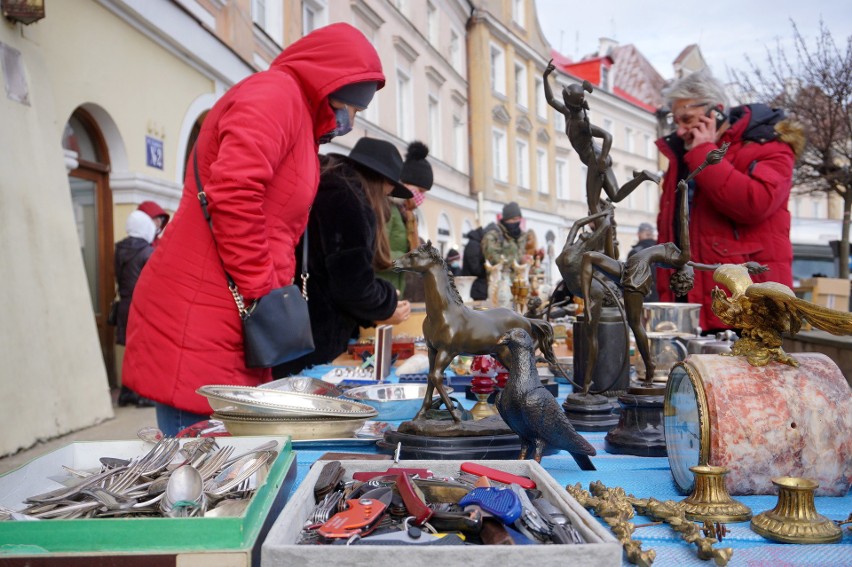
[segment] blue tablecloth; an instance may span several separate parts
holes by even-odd
[[[592,458],[597,470],[586,472],[580,470],[571,456],[566,452],[544,457],[541,464],[561,485],[580,483],[587,491],[590,482],[598,480],[609,487],[619,486],[639,498],[652,497],[661,500],[680,500],[685,497],[677,492],[671,476],[667,458],[651,458],[607,453],[604,447],[605,432],[583,433],[599,453]],[[727,525],[728,533],[719,547],[732,547],[734,551],[730,566],[790,567],[795,566],[819,567],[852,566],[852,532],[844,526],[842,542],[829,545],[801,545],[773,543],[752,531],[748,522]],[[654,566],[712,566],[713,562],[696,559],[695,546],[684,543],[677,533],[664,524],[636,529],[634,537],[643,541],[643,549],[654,549],[657,554]],[[311,465],[326,451],[377,453],[374,446],[340,447],[332,444],[327,446],[313,445],[308,448],[297,448],[298,475],[296,486],[303,480]],[[852,511],[852,492],[844,497],[815,497],[817,512],[833,520],[844,520]],[[736,497],[756,514],[774,508],[778,497],[770,495]],[[304,375],[319,378],[335,367],[324,364],[305,371]],[[463,391],[452,395],[469,409],[474,402],[466,400]],[[561,385],[558,399],[561,403],[570,391],[570,387]],[[637,525],[653,521],[638,515],[634,520]],[[392,374],[388,381],[394,382],[397,378]]]

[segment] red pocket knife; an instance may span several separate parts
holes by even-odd
[[[318,528],[318,533],[324,538],[348,538],[354,535],[365,535],[369,533],[375,528],[392,499],[393,490],[389,487],[380,487],[365,493],[359,498],[352,499],[347,501],[347,509],[337,513],[331,518]]]

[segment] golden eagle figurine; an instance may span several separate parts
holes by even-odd
[[[744,356],[752,366],[764,366],[773,360],[796,367],[799,363],[782,349],[782,333],[787,333],[791,336],[798,333],[804,320],[819,329],[837,335],[852,335],[852,314],[823,307],[797,297],[788,286],[775,282],[752,283],[746,264],[723,264],[714,271],[714,281],[725,286],[731,294],[729,298],[719,286],[712,291],[712,310],[724,323],[741,330],[741,338],[733,344],[731,355]]]

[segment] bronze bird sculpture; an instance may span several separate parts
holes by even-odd
[[[714,281],[725,286],[731,294],[730,298],[719,286],[712,291],[712,310],[723,322],[735,328],[742,329],[740,339],[733,344],[731,355],[745,356],[752,366],[764,366],[773,360],[796,367],[799,363],[782,349],[782,332],[793,336],[800,331],[803,319],[817,328],[836,335],[852,335],[852,314],[823,307],[796,297],[791,288],[776,282],[753,283],[745,265],[735,264],[723,264],[714,271]]]
[[[568,451],[582,470],[596,470],[589,456],[595,455],[597,451],[574,428],[551,393],[542,384],[535,365],[534,344],[529,334],[524,329],[516,328],[504,334],[500,339],[498,353],[501,360],[505,361],[509,372],[509,377],[504,388],[497,398],[496,407],[503,420],[520,438],[522,447],[519,459],[526,459],[529,451],[533,450],[533,458],[539,463],[545,446],[552,446]]]

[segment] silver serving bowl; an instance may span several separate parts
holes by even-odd
[[[288,435],[294,440],[325,439],[354,438],[356,434],[364,425],[369,418],[327,418],[308,417],[303,419],[295,418],[283,418],[234,415],[227,412],[222,413],[214,412],[210,418],[222,421],[229,434],[236,436]]]
[[[644,326],[647,331],[654,332],[695,334],[696,330],[699,326],[699,320],[701,304],[695,303],[685,303],[649,302],[643,304],[643,316]]]
[[[319,379],[302,376],[291,376],[272,381],[262,385],[258,388],[276,390],[298,392],[333,397],[339,397],[344,393],[334,385]]]
[[[376,410],[371,406],[350,400],[310,394],[242,386],[207,385],[198,389],[197,393],[206,397],[214,411],[226,408],[230,410],[264,416],[300,418],[312,417],[361,418],[370,418],[376,416]]]
[[[427,384],[378,384],[353,388],[345,392],[345,396],[371,406],[378,411],[377,420],[403,420],[413,418],[422,405],[427,388]],[[453,392],[452,388],[445,388],[448,394]]]

